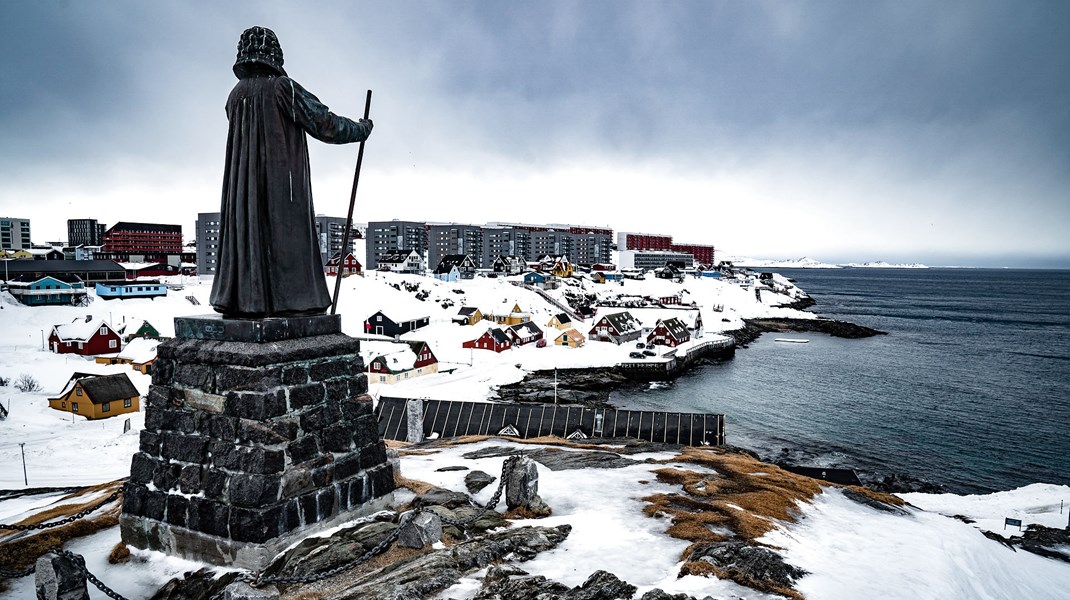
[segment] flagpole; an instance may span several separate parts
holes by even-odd
[[[353,219],[355,200],[366,140],[362,140],[359,144],[359,148],[345,229],[343,235],[343,243],[339,254],[340,260],[335,283],[333,299],[330,314],[336,314],[345,258],[347,256]],[[372,90],[367,91],[364,119],[369,119]]]

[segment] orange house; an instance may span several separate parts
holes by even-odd
[[[48,400],[50,408],[83,416],[89,420],[101,419],[138,411],[140,407],[140,395],[126,374],[122,373],[113,375],[93,376],[82,373],[75,373],[59,396]]]

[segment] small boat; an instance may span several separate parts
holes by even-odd
[[[775,342],[794,343],[808,343],[809,341],[808,339],[792,338],[775,338],[774,340]]]

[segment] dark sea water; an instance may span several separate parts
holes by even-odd
[[[814,313],[884,330],[890,335],[858,340],[837,339],[821,334],[765,334],[729,361],[696,369],[664,388],[618,391],[610,400],[621,407],[726,413],[729,443],[753,449],[765,459],[808,465],[852,467],[870,479],[891,474],[906,475],[943,486],[956,493],[979,493],[1013,488],[1036,482],[1070,484],[1070,271],[962,269],[872,269],[804,270],[782,269],[780,273],[793,279],[817,301]],[[774,337],[798,337],[810,340],[807,344],[774,343]]]

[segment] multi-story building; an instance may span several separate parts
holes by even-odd
[[[369,222],[365,233],[366,245],[366,255],[365,266],[366,270],[376,270],[379,265],[379,257],[387,254],[410,250],[416,250],[422,257],[427,250],[428,245],[427,230],[427,225],[422,222],[392,220],[392,221]]]
[[[182,253],[182,229],[180,225],[175,225],[148,223],[119,222],[105,232],[102,241],[102,252],[107,253],[139,255],[159,255],[173,254],[178,255]]]
[[[68,219],[67,224],[68,233],[67,244],[72,247],[83,246],[100,246],[106,229],[105,225],[100,223],[95,219]]]
[[[428,228],[428,265],[438,265],[446,255],[468,255],[480,268],[488,268],[483,259],[484,234],[482,226],[466,224],[448,223],[450,224],[430,224]]]
[[[220,225],[221,213],[217,212],[198,213],[196,224],[196,262],[198,275],[212,275],[216,272],[217,266],[221,227]]]
[[[558,256],[567,255],[572,263],[588,266],[594,264],[612,262],[612,229],[582,225],[557,224],[541,225],[496,222],[488,224],[485,228],[485,237],[503,240],[496,249],[491,241],[484,244],[484,268],[490,268],[497,257],[514,255],[521,256],[530,263],[547,255]],[[512,251],[498,251],[511,246]]]
[[[658,250],[624,250],[619,252],[621,269],[642,269],[649,270],[672,265],[682,268],[692,268],[695,263],[694,258],[690,253]]]
[[[329,259],[335,255],[341,253],[347,218],[331,217],[320,214],[315,217],[317,236],[322,263],[326,265]],[[357,227],[351,226],[350,231],[348,253],[353,252],[355,240],[359,238],[361,234]]]
[[[31,240],[30,219],[2,217],[0,220],[0,250],[29,250],[32,246]]]
[[[672,235],[638,233],[632,232],[618,232],[617,239],[618,251],[664,251],[690,254],[696,263],[707,264],[714,264],[715,251],[713,246],[697,244],[682,244],[674,243]]]

